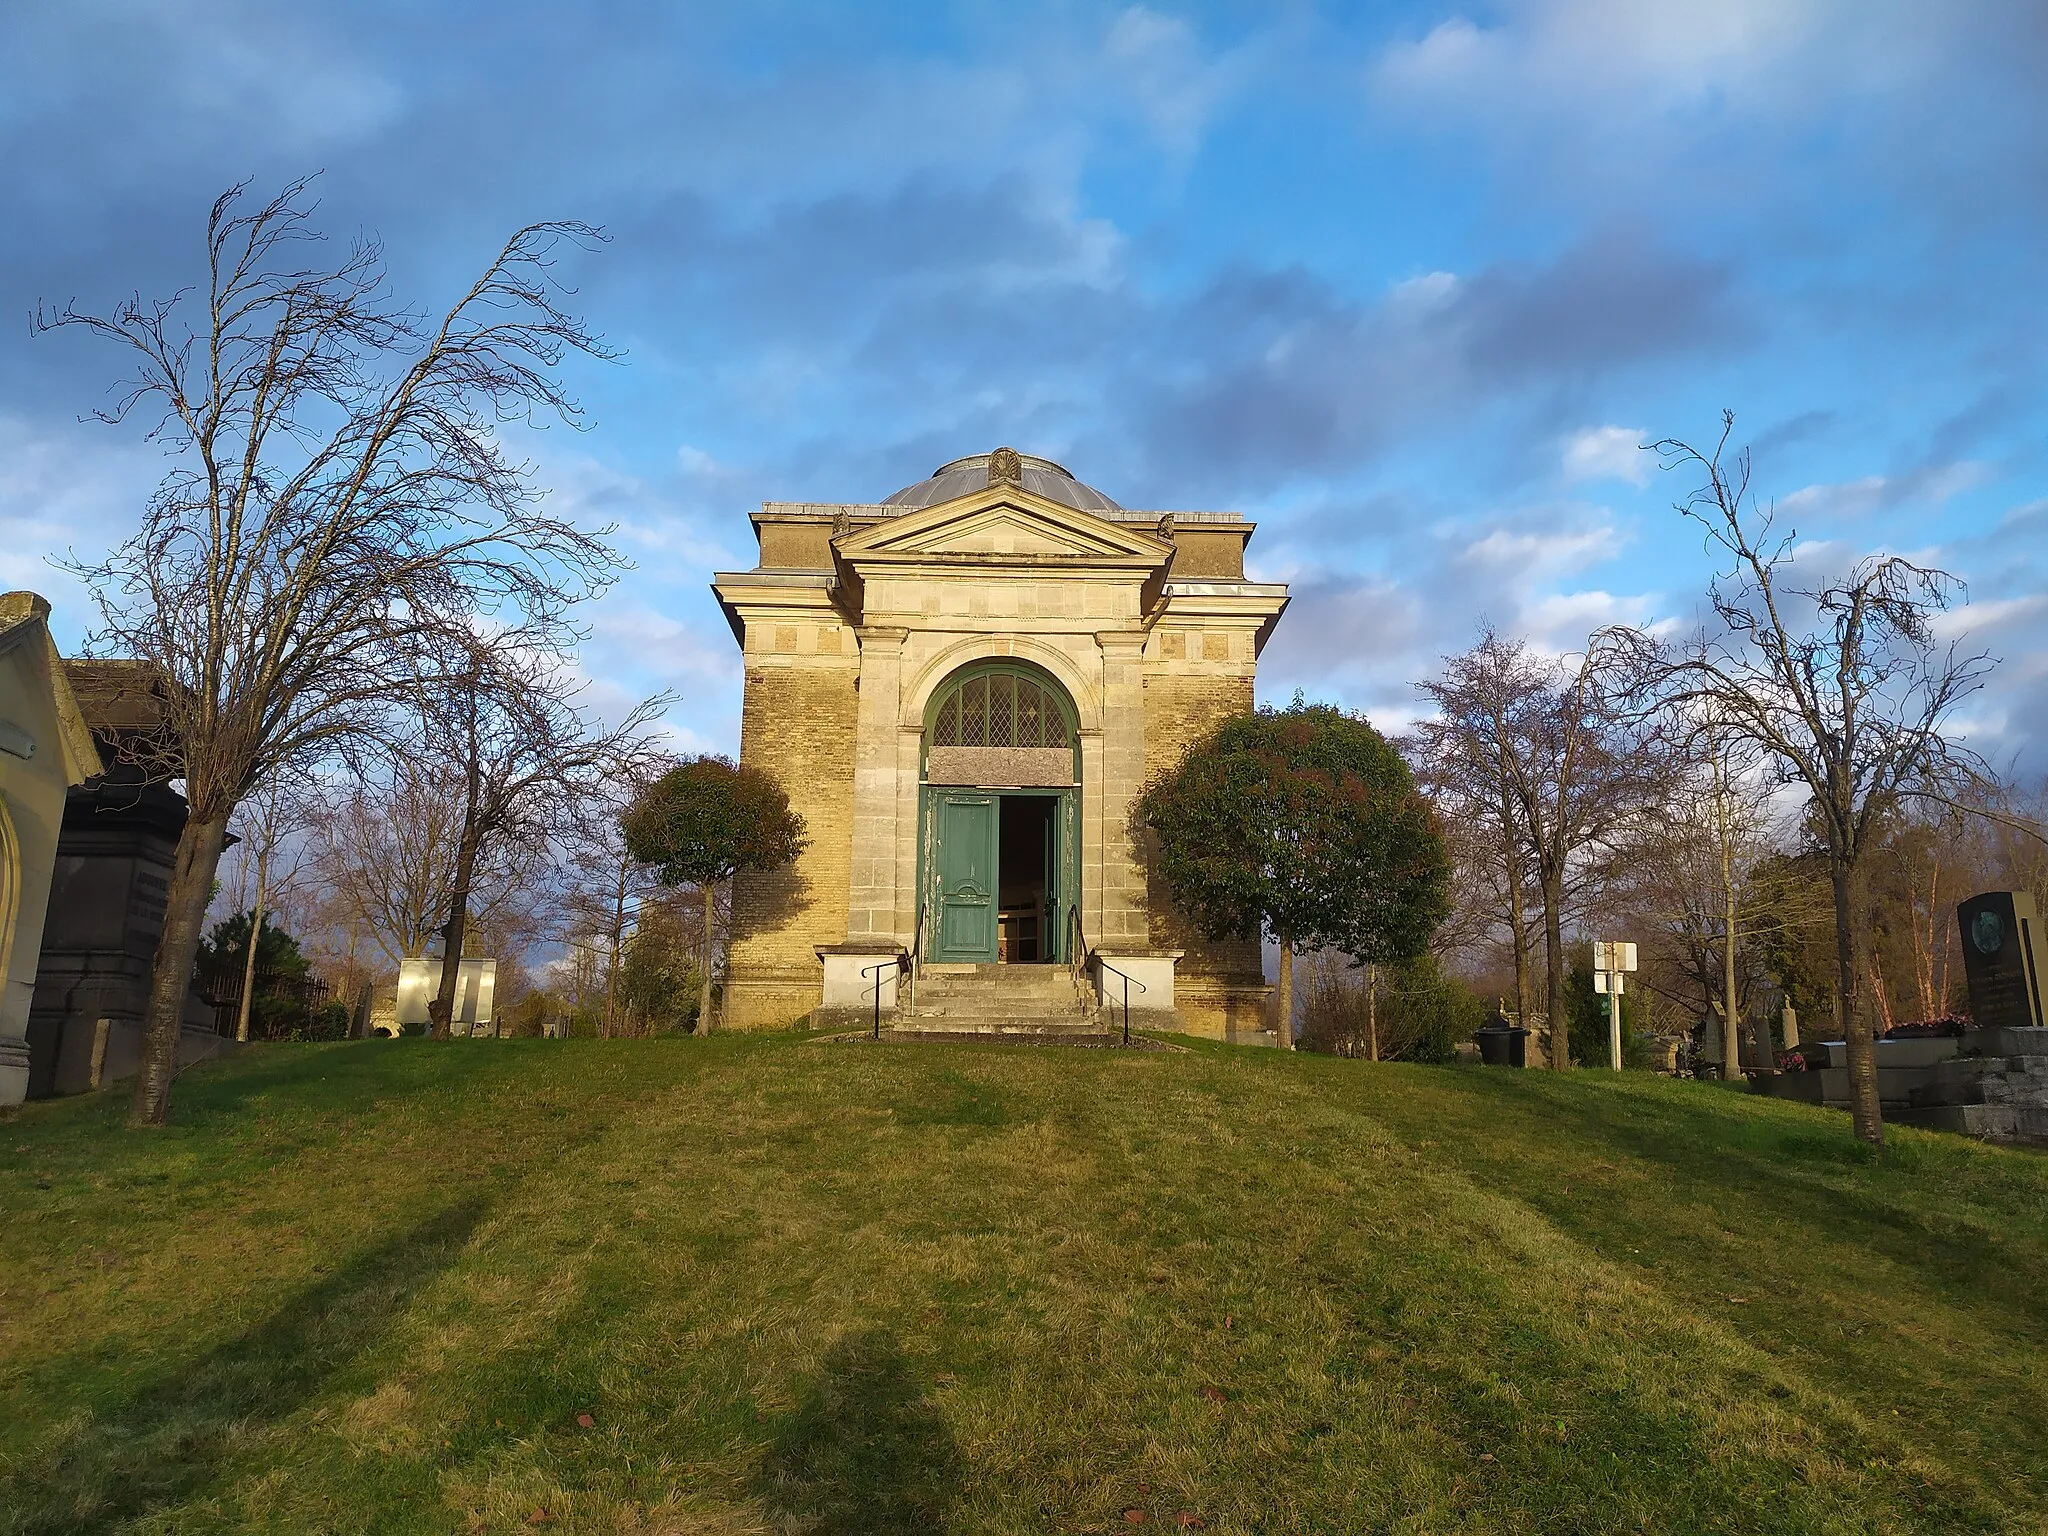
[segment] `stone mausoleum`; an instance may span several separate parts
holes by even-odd
[[[1208,942],[1173,912],[1131,808],[1144,783],[1222,719],[1251,709],[1257,660],[1289,598],[1285,585],[1247,580],[1243,556],[1254,525],[1234,512],[1131,511],[1049,461],[1003,449],[954,461],[876,504],[765,503],[754,517],[759,565],[713,582],[745,659],[742,760],[774,775],[809,826],[810,847],[790,868],[736,881],[724,1024],[755,1028],[897,1008],[899,970],[910,990],[980,985],[990,997],[1049,997],[1077,972],[1149,1022],[1225,1038],[1257,1038],[1267,993],[1256,939]]]

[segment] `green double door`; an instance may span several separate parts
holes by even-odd
[[[1071,895],[1077,884],[1074,792],[1070,791],[1016,795],[1004,791],[926,787],[923,854],[931,959],[941,962],[993,963],[999,958],[1000,920],[1005,883],[1040,891],[1036,953],[1040,960],[1064,960]],[[1037,802],[1050,812],[1023,838],[1014,826],[1008,849],[1010,860],[1025,867],[1004,870],[1004,801],[1013,799]]]

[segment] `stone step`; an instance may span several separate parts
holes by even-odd
[[[939,987],[918,987],[917,1008],[960,1005],[969,1008],[1043,1008],[1047,1006],[1072,1006],[1078,994],[1073,987],[1048,987],[1042,991],[945,991]],[[909,1001],[909,989],[905,988],[905,1001]]]
[[[926,977],[1002,979],[1038,975],[1071,975],[1070,968],[1063,962],[1023,962],[1001,963],[927,962],[920,967],[921,974]]]
[[[1018,975],[982,977],[921,976],[916,983],[921,988],[967,992],[990,992],[1033,991],[1064,987],[1071,989],[1075,984],[1073,973],[1064,968]]]
[[[1024,1028],[997,1030],[917,1029],[885,1028],[881,1037],[884,1043],[973,1044],[985,1045],[1114,1048],[1121,1045],[1120,1034],[1095,1028]]]
[[[898,1021],[907,1024],[927,1022],[951,1022],[999,1025],[1015,1022],[1049,1022],[1067,1025],[1093,1025],[1098,1018],[1094,1011],[1066,1007],[1010,1010],[916,1009],[900,1009],[895,1016]]]
[[[967,1020],[942,1019],[934,1020],[898,1020],[886,1028],[903,1035],[950,1035],[973,1036],[1040,1035],[1046,1036],[1095,1035],[1108,1032],[1097,1022],[1053,1019]]]
[[[1032,991],[1025,993],[982,991],[933,991],[927,987],[918,987],[918,994],[911,998],[906,992],[901,1000],[906,1008],[976,1008],[988,1014],[997,1014],[1013,1008],[1079,1008],[1081,1001],[1070,986],[1056,991]]]
[[[900,1030],[966,1030],[971,1034],[998,1034],[1011,1030],[1098,1030],[1105,1027],[1101,1020],[1070,1015],[1035,1018],[1029,1014],[1019,1014],[1013,1018],[899,1018],[892,1025]]]

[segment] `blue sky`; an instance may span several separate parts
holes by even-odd
[[[81,594],[44,557],[119,539],[163,464],[135,433],[86,424],[118,361],[73,334],[31,340],[21,320],[39,299],[98,304],[191,281],[210,198],[242,176],[266,189],[316,169],[327,229],[383,237],[400,294],[441,306],[521,222],[584,218],[613,237],[575,270],[583,314],[626,355],[573,374],[593,424],[528,444],[559,504],[619,532],[637,568],[595,612],[582,660],[605,706],[672,687],[680,739],[729,751],[737,744],[738,656],[706,590],[711,571],[752,563],[747,511],[762,499],[876,500],[952,457],[1005,444],[1055,457],[1129,507],[1241,510],[1259,520],[1254,573],[1296,585],[1261,675],[1268,699],[1304,689],[1400,726],[1416,709],[1411,683],[1485,620],[1563,650],[1607,620],[1688,622],[1712,565],[1670,504],[1691,489],[1633,446],[1649,437],[1709,437],[1725,404],[1812,564],[1885,548],[1943,564],[1969,582],[1961,629],[2003,661],[1964,721],[1981,751],[2037,774],[2048,758],[2048,9],[2029,5],[1564,0],[1486,5],[1242,6],[115,5],[78,1],[0,11],[0,305],[18,321],[0,348],[0,582],[50,594],[67,644],[86,626]]]

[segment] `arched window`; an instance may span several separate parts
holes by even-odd
[[[1061,787],[1078,783],[1078,733],[1071,702],[1056,680],[1026,664],[1008,660],[971,663],[946,679],[931,702],[927,715],[925,766],[927,782],[964,785]]]
[[[1062,701],[1037,680],[1012,670],[982,672],[949,682],[942,691],[928,744],[940,747],[992,747],[1063,748],[1071,744],[1070,728]]]

